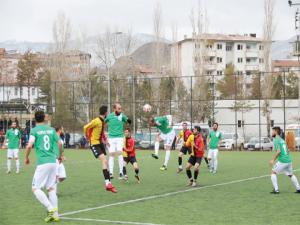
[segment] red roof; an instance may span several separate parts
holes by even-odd
[[[300,62],[299,62],[296,60],[274,60],[273,63],[273,67],[300,67]]]

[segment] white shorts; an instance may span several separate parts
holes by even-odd
[[[38,165],[36,168],[33,179],[32,184],[32,188],[35,189],[47,188],[46,189],[52,188],[55,186],[56,182],[56,173],[57,169],[56,163],[45,163],[47,164]]]
[[[66,178],[66,173],[65,168],[63,163],[59,163],[58,159],[57,161],[56,159],[56,174],[57,178]]]
[[[218,156],[218,149],[209,149],[207,158],[212,159],[216,159]]]
[[[172,144],[174,140],[176,135],[174,130],[173,129],[170,133],[166,134],[161,133],[160,136],[160,137],[164,142],[165,147],[166,145],[168,146],[172,146]]]
[[[109,152],[112,153],[119,152],[123,152],[124,140],[124,138],[110,138],[108,139],[109,147]]]
[[[283,173],[287,175],[291,175],[293,174],[293,170],[292,163],[285,163],[277,162],[273,167],[272,171],[273,171],[277,174]]]
[[[19,153],[19,149],[8,149],[7,152],[7,158],[18,158]]]

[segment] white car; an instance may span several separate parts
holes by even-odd
[[[241,135],[233,133],[222,133],[222,139],[220,144],[219,147],[222,150],[233,150],[237,148],[241,150],[243,150],[244,146],[244,139]]]
[[[249,141],[249,142],[245,144],[244,148],[251,151],[252,150],[272,150],[273,148],[273,142],[269,139],[271,138],[265,137],[261,137],[261,141],[259,143],[259,138],[257,137],[252,137]]]

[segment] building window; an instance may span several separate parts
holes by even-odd
[[[222,63],[222,58],[221,57],[217,57],[217,63]]]
[[[251,71],[246,71],[246,75],[249,76],[251,75]]]
[[[32,91],[32,95],[35,95],[36,91],[36,90],[33,86]]]
[[[200,48],[200,43],[195,43],[195,48]]]
[[[14,90],[14,95],[17,96],[18,94],[18,87],[15,87]]]
[[[243,71],[237,71],[237,75],[243,75]]]
[[[221,76],[223,73],[223,71],[222,70],[218,70],[217,73],[217,75]]]
[[[251,50],[251,45],[246,45],[246,49],[249,50]]]
[[[259,49],[260,51],[264,50],[264,46],[263,45],[259,45]]]
[[[243,63],[243,58],[238,58],[238,63]]]
[[[231,45],[227,45],[226,47],[226,51],[232,51],[232,46]]]
[[[246,62],[249,63],[251,62],[251,59],[250,58],[246,58]]]
[[[206,46],[207,49],[212,49],[214,47],[210,44],[209,44],[207,45]]]
[[[242,44],[238,44],[237,46],[237,50],[243,50],[243,45]]]
[[[259,61],[259,63],[263,64],[264,63],[264,59],[262,58],[260,58]]]
[[[217,49],[220,50],[222,49],[222,44],[217,44]]]
[[[24,95],[23,94],[23,87],[20,87],[20,96]]]

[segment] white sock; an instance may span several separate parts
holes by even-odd
[[[114,168],[114,156],[109,156],[109,170],[110,174],[113,174]]]
[[[215,157],[213,165],[214,171],[215,173],[217,171],[218,161],[217,157],[216,159]]]
[[[296,176],[294,174],[291,178],[291,180],[296,189],[296,190],[300,190],[300,188],[298,180]]]
[[[49,198],[49,200],[52,206],[57,209],[57,210],[54,215],[56,218],[58,215],[58,200],[56,190],[51,190],[53,191],[48,192]]]
[[[105,180],[105,185],[107,185],[111,182],[109,180]]]
[[[16,171],[19,171],[20,167],[20,162],[18,158],[16,161]]]
[[[165,160],[164,164],[167,168],[168,162],[170,158],[171,151],[170,150],[166,150]]]
[[[10,171],[11,171],[11,159],[7,159],[7,170]]]
[[[158,155],[159,149],[159,143],[157,140],[155,143],[155,155],[159,156]]]
[[[119,174],[123,174],[123,155],[119,155],[118,157],[119,169]]]
[[[34,192],[34,194],[40,203],[46,207],[48,211],[52,211],[53,209],[53,207],[46,195],[41,189],[36,189]]]
[[[273,187],[275,191],[279,191],[278,187],[277,178],[276,174],[272,174],[271,176],[271,180],[273,185]]]
[[[184,167],[181,165],[180,164],[179,169],[182,169]]]

